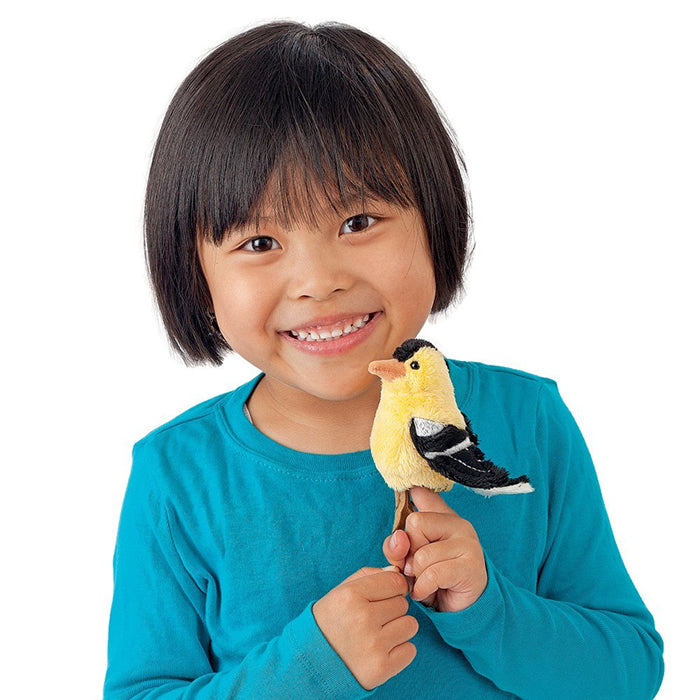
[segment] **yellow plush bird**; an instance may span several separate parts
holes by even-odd
[[[407,491],[414,486],[423,486],[437,492],[449,490],[458,482],[485,496],[507,493],[524,493],[534,491],[527,476],[511,478],[507,471],[488,460],[478,446],[478,439],[466,417],[457,406],[447,364],[442,354],[429,341],[411,338],[395,349],[392,360],[382,360],[369,363],[369,372],[380,377],[382,384],[381,396],[370,437],[370,448],[376,467],[396,496],[396,509],[393,530],[403,529],[407,515],[414,510]]]

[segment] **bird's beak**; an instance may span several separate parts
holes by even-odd
[[[370,373],[380,377],[383,380],[392,381],[400,377],[405,376],[406,371],[403,363],[395,359],[387,360],[374,361],[369,364],[368,369]]]

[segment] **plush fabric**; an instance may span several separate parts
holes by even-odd
[[[142,698],[204,700],[294,698],[361,698],[367,696],[317,628],[310,605],[360,566],[385,566],[381,546],[391,522],[394,503],[368,451],[334,456],[297,453],[266,438],[244,417],[243,406],[256,381],[196,407],[142,439],[134,448],[132,471],[124,501],[115,554],[115,585],[104,698],[108,700]],[[473,606],[459,613],[437,613],[411,602],[411,613],[418,618],[417,657],[407,669],[374,691],[377,698],[630,698],[652,697],[662,678],[661,640],[619,557],[587,449],[553,382],[510,370],[470,363],[450,362],[458,404],[478,428],[480,444],[493,461],[530,476],[537,490],[523,497],[485,498],[458,484],[443,498],[474,525],[486,555],[489,579],[485,592]]]
[[[370,447],[375,464],[389,487],[397,492],[403,492],[414,486],[423,486],[438,492],[449,490],[455,481],[485,495],[530,493],[533,489],[526,474],[513,479],[507,470],[487,459],[478,445],[478,439],[468,419],[457,406],[453,386],[444,356],[428,341],[413,338],[404,342],[394,351],[393,360],[372,362],[368,370],[381,378],[381,397],[370,435]],[[397,495],[397,513],[394,527],[403,527],[405,494]]]

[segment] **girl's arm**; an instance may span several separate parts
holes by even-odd
[[[585,698],[653,698],[663,675],[662,644],[651,617],[628,576],[615,543],[590,457],[577,427],[553,386],[542,386],[538,410],[537,447],[550,482],[542,485],[549,490],[546,554],[540,564],[536,592],[515,586],[486,556],[487,585],[475,603],[472,597],[458,612],[439,612],[426,608],[426,612],[445,642],[461,651],[474,669],[502,690],[524,698],[550,697]],[[483,571],[484,559],[472,551],[465,554],[464,575],[451,597],[440,591],[439,597],[448,602],[466,598],[470,581],[476,580],[479,566]],[[468,525],[445,505],[441,516],[429,512],[433,528],[440,519],[454,530],[455,539],[462,537]],[[457,559],[451,558],[434,570],[453,580]],[[451,533],[445,532],[437,539],[443,549]]]
[[[362,698],[366,693],[327,642],[315,621],[310,604],[282,628],[279,635],[254,648],[231,670],[215,672],[210,653],[210,640],[203,622],[208,597],[184,566],[172,537],[173,519],[161,495],[150,487],[148,475],[135,458],[122,512],[114,561],[115,586],[109,633],[108,667],[104,691],[104,700],[149,699],[216,700],[253,698],[258,699],[287,697],[312,698]],[[260,616],[274,615],[262,597],[259,602]]]

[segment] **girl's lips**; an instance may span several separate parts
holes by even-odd
[[[347,317],[331,323],[327,322],[301,327],[297,329],[281,332],[282,337],[299,349],[308,353],[328,355],[343,352],[361,343],[373,330],[381,312],[372,312],[367,314]]]

